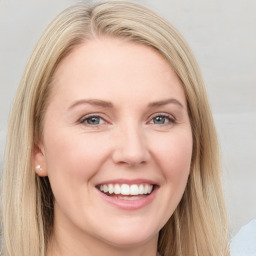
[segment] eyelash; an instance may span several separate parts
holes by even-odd
[[[162,117],[168,120],[168,122],[163,124],[158,124],[162,126],[167,125],[174,124],[176,121],[174,117],[172,115],[164,113],[158,113],[156,114],[150,119],[150,124],[155,118],[160,117]]]
[[[87,115],[83,117],[79,120],[79,124],[80,123],[82,124],[87,123],[87,125],[92,126],[98,126],[103,124],[99,124],[93,125],[95,124],[89,124],[88,121],[93,118],[95,118],[100,119],[105,121],[103,122],[106,122],[100,115],[96,114],[91,114]]]
[[[149,123],[162,126],[172,124],[174,124],[176,121],[174,117],[172,115],[164,113],[157,113],[150,119]],[[91,124],[87,122],[91,119],[94,118],[99,119],[104,121],[102,122],[106,122],[104,118],[97,114],[90,114],[83,117],[79,120],[79,123],[94,127],[100,126],[105,124],[103,123]],[[168,122],[167,123],[159,124],[152,123],[154,119],[158,118],[159,117],[164,118],[168,120]]]

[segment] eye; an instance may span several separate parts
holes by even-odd
[[[160,125],[171,124],[175,122],[175,120],[171,115],[167,114],[159,114],[155,116],[150,120],[151,125],[152,124]]]
[[[83,116],[85,117],[81,118],[80,123],[87,125],[94,126],[95,126],[99,125],[104,124],[105,120],[101,117],[97,115],[86,115],[88,116]]]

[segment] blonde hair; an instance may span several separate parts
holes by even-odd
[[[32,153],[36,142],[42,135],[43,120],[53,81],[54,72],[62,59],[76,46],[94,38],[104,36],[115,37],[143,44],[153,48],[166,58],[182,82],[186,96],[193,135],[193,152],[190,176],[182,199],[174,213],[160,232],[158,246],[158,250],[162,256],[228,256],[228,237],[226,217],[221,187],[218,145],[215,130],[202,79],[198,66],[189,48],[180,34],[165,20],[153,12],[137,4],[119,1],[108,1],[91,6],[81,3],[77,4],[65,10],[55,18],[42,35],[27,65],[17,93],[12,112],[9,125],[2,186],[2,217],[3,239],[3,253],[7,256],[26,256],[30,255],[45,256],[53,224],[53,197],[48,179],[38,177],[35,173],[32,161]]]

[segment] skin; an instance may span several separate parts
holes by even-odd
[[[42,139],[37,145],[35,152],[35,165],[40,164],[42,169],[36,171],[39,176],[48,176],[50,181],[55,199],[54,212],[54,231],[47,255],[76,255],[135,255],[156,256],[158,235],[159,231],[171,216],[180,201],[185,189],[190,169],[192,150],[192,133],[187,110],[185,94],[180,81],[166,60],[157,52],[147,46],[111,38],[97,38],[75,48],[59,65],[54,77],[54,86],[46,112]],[[130,179],[150,179],[158,186],[153,201],[145,206],[135,210],[122,209],[105,201],[100,195],[96,185],[108,180],[121,178]],[[107,101],[111,106],[79,102],[93,99]],[[97,115],[96,119],[87,118],[89,114]]]

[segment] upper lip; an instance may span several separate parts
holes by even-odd
[[[123,179],[115,179],[103,181],[97,184],[96,186],[102,185],[105,184],[126,184],[130,185],[135,184],[144,184],[157,185],[156,182],[153,181],[149,179],[125,179],[121,178]]]

